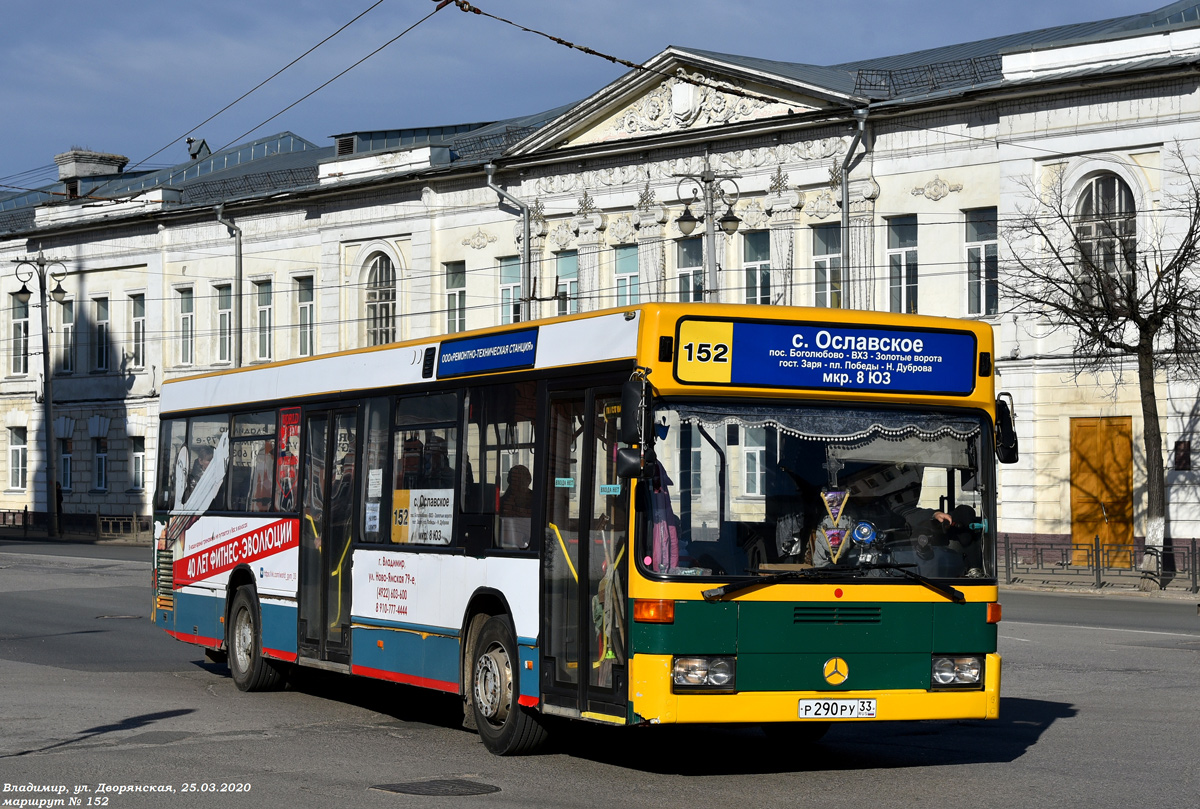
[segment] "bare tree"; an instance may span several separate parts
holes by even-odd
[[[1029,206],[1018,213],[1007,232],[1013,255],[1000,284],[1014,311],[1035,318],[1051,331],[1062,331],[1071,342],[1075,374],[1111,371],[1118,383],[1131,364],[1136,369],[1144,428],[1147,487],[1146,544],[1149,551],[1142,561],[1142,571],[1156,570],[1153,548],[1161,552],[1165,538],[1166,508],[1164,448],[1154,380],[1162,374],[1195,379],[1200,373],[1200,181],[1178,145],[1165,155],[1164,186],[1169,187],[1160,208],[1140,217],[1142,223],[1152,222],[1150,233],[1137,234],[1138,218],[1129,189],[1115,174],[1099,174],[1077,192],[1065,188],[1061,171],[1026,185]],[[1143,578],[1143,588],[1155,585]]]

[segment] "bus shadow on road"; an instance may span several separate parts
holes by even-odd
[[[1020,758],[1056,720],[1074,718],[1078,709],[1067,703],[1021,698],[1002,698],[1000,719],[835,724],[821,742],[807,745],[785,744],[767,738],[758,727],[662,726],[612,729],[577,725],[562,729],[548,751],[656,774],[703,775],[763,774],[805,771],[888,769],[982,763],[1005,763]]]

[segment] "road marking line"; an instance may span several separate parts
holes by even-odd
[[[1020,622],[1005,620],[1005,625],[1017,625],[1080,629],[1086,629],[1102,631],[1126,632],[1189,638],[1200,640],[1200,635],[1122,628],[1098,627],[1030,622]]]

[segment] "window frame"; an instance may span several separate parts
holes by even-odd
[[[376,250],[369,255],[364,286],[364,305],[366,332],[366,346],[384,345],[396,341],[397,283],[396,265],[388,254]]]
[[[146,364],[145,350],[146,346],[146,329],[145,296],[142,292],[129,295],[130,304],[131,340],[131,367],[142,370]]]
[[[745,303],[753,305],[768,305],[772,304],[771,293],[771,255],[770,230],[758,230],[742,233],[742,264],[744,272],[744,282]],[[766,259],[751,260],[749,257],[752,237],[756,240],[760,237],[766,242]]]
[[[614,284],[616,295],[616,306],[621,307],[636,305],[640,303],[639,250],[637,245],[625,244],[613,246],[613,262]]]
[[[821,224],[812,226],[812,256],[814,271],[814,306],[825,308],[843,308],[844,297],[844,280],[841,262],[842,256],[841,251],[842,229],[840,224]],[[836,234],[836,239],[828,239],[826,234]],[[823,246],[824,252],[818,252]]]
[[[93,370],[99,372],[106,372],[110,370],[111,364],[110,358],[111,350],[111,319],[110,298],[106,296],[98,296],[91,299],[94,313],[93,320],[93,331],[92,352]]]
[[[8,431],[9,449],[9,490],[24,491],[28,489],[28,436],[26,427],[10,427]]]
[[[194,289],[190,287],[177,289],[180,322],[179,329],[179,365],[192,365],[196,364],[195,341],[195,298]]]
[[[705,299],[703,240],[703,236],[694,236],[676,240],[676,276],[678,301],[683,302],[701,302]],[[688,248],[693,245],[698,246],[698,264],[685,264],[683,260],[687,258]]]
[[[232,326],[233,306],[233,294],[232,285],[222,284],[214,287],[215,291],[217,324],[217,362],[228,363],[233,361],[233,330]]]
[[[297,320],[298,337],[297,344],[297,356],[304,357],[310,357],[315,355],[315,278],[311,276],[299,276],[295,278],[296,290]]]
[[[11,375],[23,376],[29,374],[29,339],[30,301],[21,302],[15,293],[11,293],[11,338],[10,345],[12,354],[10,368]]]
[[[521,322],[522,301],[520,256],[503,256],[498,258],[499,290],[499,297],[501,308],[501,325],[507,325]]]
[[[998,315],[999,305],[998,260],[998,225],[997,208],[992,207],[964,210],[964,249],[967,272],[967,313],[972,316],[989,317]],[[972,225],[976,227],[990,225],[990,231],[972,233]],[[972,221],[973,214],[977,217],[977,221]]]
[[[274,358],[273,279],[264,279],[253,282],[255,299],[255,315],[256,357],[259,362],[271,362]]]
[[[60,305],[59,319],[60,319],[58,371],[65,374],[75,372],[76,298],[66,298]]]
[[[889,311],[896,313],[915,314],[919,312],[919,300],[918,217],[913,214],[887,218],[887,257],[889,296]]]
[[[109,481],[108,458],[108,438],[98,437],[93,439],[94,462],[92,491],[101,492],[107,492]]]
[[[466,260],[443,262],[443,277],[445,285],[446,303],[446,333],[451,334],[466,331],[466,303],[467,273]]]
[[[557,305],[557,315],[576,314],[579,310],[578,250],[565,250],[555,253],[555,294]]]

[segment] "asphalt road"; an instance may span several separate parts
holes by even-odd
[[[170,639],[149,622],[150,578],[147,548],[0,542],[0,800],[54,797],[28,787],[64,786],[79,805],[191,807],[291,806],[411,807],[476,805],[494,807],[690,806],[873,807],[980,806],[1181,807],[1195,805],[1200,734],[1200,625],[1195,598],[1103,597],[1005,590],[1000,644],[1005,661],[1001,720],[839,725],[814,749],[773,745],[755,728],[577,728],[561,733],[547,754],[502,760],[487,753],[474,735],[461,729],[455,698],[405,687],[309,672],[283,692],[248,695],[237,691],[224,668],[204,663],[197,649]],[[470,797],[424,796],[383,791],[376,787],[398,784],[428,791],[496,788]],[[100,785],[173,787],[165,794],[97,792]]]

